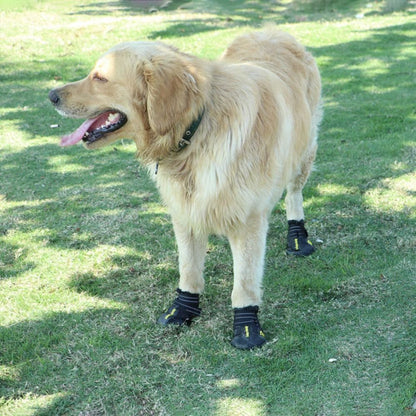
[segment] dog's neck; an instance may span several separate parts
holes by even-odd
[[[177,148],[176,153],[179,152],[189,145],[191,144],[191,140],[199,127],[203,117],[205,111],[204,107],[197,118],[192,121],[192,122],[185,131],[183,135],[178,144]],[[155,170],[155,174],[157,175],[159,167],[159,163],[160,161],[159,159],[156,163]]]
[[[178,144],[178,151],[182,150],[183,149],[190,144],[191,144],[191,140],[198,128],[200,124],[204,114],[205,109],[203,108],[198,117],[194,120],[192,122],[188,128],[185,131],[181,139]]]

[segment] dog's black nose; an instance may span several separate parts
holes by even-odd
[[[60,98],[56,90],[51,90],[49,93],[49,98],[51,102],[55,105],[59,104],[60,100]]]

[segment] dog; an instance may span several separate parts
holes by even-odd
[[[170,213],[178,246],[180,278],[176,296],[170,307],[157,321],[162,325],[189,325],[194,317],[200,316],[199,297],[204,288],[203,270],[208,236],[214,234],[227,236],[232,250],[234,281],[231,296],[234,317],[232,345],[240,349],[250,349],[262,346],[266,341],[258,316],[262,295],[262,280],[269,216],[273,207],[286,190],[285,202],[288,224],[287,253],[301,256],[309,255],[315,250],[305,229],[302,190],[310,173],[316,155],[318,128],[321,117],[321,80],[317,65],[311,54],[289,34],[272,29],[241,35],[235,39],[218,60],[210,61],[184,53],[162,42],[128,42],[117,45],[102,56],[86,78],[52,90],[49,94],[50,101],[63,116],[86,119],[77,130],[61,139],[62,147],[82,142],[87,149],[97,149],[122,138],[134,139],[139,158],[148,168]]]

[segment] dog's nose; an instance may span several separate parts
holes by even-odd
[[[51,102],[55,105],[59,104],[60,100],[60,97],[56,91],[57,90],[51,90],[49,93],[49,98]]]

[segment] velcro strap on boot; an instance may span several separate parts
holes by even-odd
[[[306,229],[304,225],[304,220],[297,221],[295,220],[289,220],[288,223],[287,248],[287,254],[293,254],[299,256],[307,256],[313,253],[315,250],[312,243],[308,238],[308,234]]]
[[[249,306],[247,307],[234,309],[234,337],[230,343],[235,347],[241,349],[250,349],[262,346],[266,341],[266,339],[259,322],[257,314],[259,310],[258,306]]]
[[[177,289],[178,295],[171,306],[167,311],[167,312],[161,315],[158,320],[158,323],[164,326],[171,325],[190,325],[193,318],[198,316],[201,314],[201,310],[199,307],[199,294],[194,294]]]
[[[178,288],[177,291],[178,295],[173,304],[172,305],[185,310],[194,317],[200,315],[201,311],[199,307],[199,294],[193,294],[189,292],[183,291]]]

